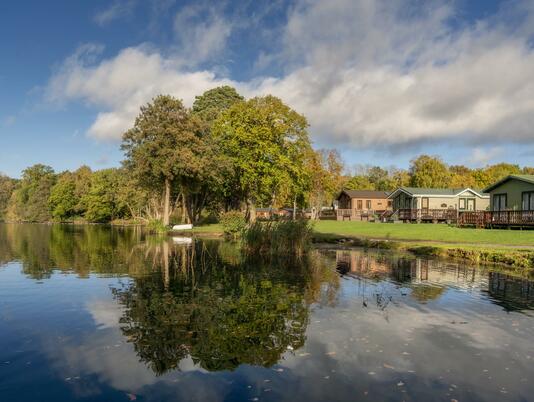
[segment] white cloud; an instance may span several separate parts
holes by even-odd
[[[233,26],[219,14],[200,6],[185,8],[176,16],[174,26],[180,45],[178,51],[170,54],[143,45],[122,50],[114,57],[97,61],[87,59],[87,54],[94,54],[94,49],[83,49],[66,60],[62,67],[50,80],[47,93],[50,100],[82,100],[101,110],[87,133],[98,139],[116,139],[131,125],[140,105],[159,93],[170,93],[190,104],[196,95],[211,87],[224,84],[234,85],[246,95],[273,93],[307,116],[315,138],[336,146],[363,147],[395,147],[434,141],[462,144],[482,143],[495,145],[503,141],[525,143],[534,138],[534,53],[527,43],[534,28],[527,22],[532,20],[533,8],[521,7],[525,18],[514,27],[504,23],[510,12],[452,30],[450,22],[455,16],[455,10],[449,6],[430,6],[415,8],[408,2],[333,0],[328,2],[299,0],[288,15],[287,25],[279,35],[281,45],[273,42],[270,53],[263,52],[257,63],[263,67],[275,61],[286,71],[281,77],[257,78],[248,82],[233,82],[207,70],[194,70],[195,66],[223,54]]]
[[[156,51],[144,46],[123,49],[116,57],[96,63],[90,62],[95,52],[101,49],[92,45],[83,48],[67,59],[63,66],[50,81],[46,93],[47,98],[52,101],[65,101],[81,99],[89,104],[105,110],[99,113],[88,131],[88,135],[101,140],[112,139],[120,139],[123,132],[131,126],[140,106],[158,94],[167,93],[172,94],[184,100],[190,106],[195,96],[216,85],[234,84],[228,80],[218,79],[210,71],[182,72],[179,68],[181,61],[176,58],[166,58]]]
[[[187,6],[181,9],[176,15],[174,21],[174,31],[179,44],[179,48],[182,59],[190,66],[215,58],[221,54],[232,31],[232,23],[224,17],[222,12],[215,11],[213,5],[196,3],[193,5]]]
[[[498,147],[483,148],[485,147],[477,147],[472,150],[469,160],[473,165],[478,166],[484,166],[493,160],[494,160],[503,155],[504,151],[503,147],[496,146]]]
[[[125,0],[123,1],[119,0],[115,0],[110,6],[105,9],[100,11],[94,15],[94,21],[98,24],[102,26],[106,25],[115,20],[129,16],[132,12],[136,4],[136,0]]]

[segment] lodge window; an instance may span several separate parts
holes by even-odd
[[[388,201],[388,207],[392,207],[392,201]]]
[[[370,200],[366,200],[366,207],[369,211],[371,208],[371,202]]]
[[[423,197],[421,203],[422,201],[422,209],[428,209],[429,207],[429,198],[427,197]]]
[[[476,200],[473,198],[460,198],[459,201],[459,210],[463,210],[474,211],[476,208]]]
[[[357,208],[358,210],[362,210],[363,208],[363,201],[361,200],[357,200]]]
[[[534,211],[534,191],[530,191],[528,192],[523,192],[522,195],[522,210],[527,211]]]
[[[506,210],[507,206],[507,194],[497,194],[493,195],[493,210],[496,211],[502,211]]]

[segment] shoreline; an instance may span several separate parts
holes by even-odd
[[[361,236],[321,232],[315,231],[311,242],[315,244],[336,245],[346,247],[354,247],[370,249],[387,250],[408,252],[416,256],[445,258],[465,261],[477,264],[491,264],[503,266],[514,269],[534,271],[534,245],[491,244],[483,243],[450,242],[431,240],[372,238]],[[193,230],[181,231],[174,231],[170,230],[165,233],[169,236],[184,236],[206,238],[223,238],[223,233],[219,225],[196,226]],[[105,223],[74,222],[62,223],[56,222],[36,223],[48,225],[58,224],[77,225],[106,225],[112,227],[124,227],[147,226],[142,223],[136,222],[128,222]],[[1,222],[9,224],[21,224],[16,222]]]

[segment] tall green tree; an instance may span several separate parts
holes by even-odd
[[[303,194],[308,183],[305,177],[304,161],[307,153],[311,147],[307,132],[308,124],[305,117],[290,108],[279,99],[272,96],[253,98],[246,102],[239,102],[222,114],[214,124],[213,130],[220,149],[232,164],[233,174],[227,184],[227,191],[237,195],[247,204],[247,214],[250,220],[255,220],[255,207],[258,203],[270,205],[280,192],[288,188],[293,198]]]
[[[123,134],[122,148],[125,152],[126,158],[124,164],[136,178],[141,186],[159,195],[160,201],[160,215],[164,224],[168,225],[171,212],[175,203],[171,204],[172,191],[176,186],[187,187],[190,179],[195,177],[202,166],[200,159],[203,147],[199,133],[200,127],[198,120],[192,117],[190,110],[184,107],[181,101],[167,95],[160,95],[151,102],[141,108],[141,112],[135,121],[134,127]]]
[[[345,180],[343,174],[344,165],[340,155],[336,150],[323,150],[316,151],[312,149],[306,162],[306,168],[309,172],[310,180],[310,185],[308,197],[308,204],[312,209],[313,214],[312,218],[317,219],[320,210],[322,206],[331,205],[334,199],[337,195],[342,187]]]
[[[430,188],[445,188],[449,187],[450,181],[450,174],[447,165],[438,157],[434,157],[427,155],[421,155],[411,161],[410,171],[411,175],[411,185],[415,187]]]
[[[78,201],[75,196],[75,182],[72,173],[67,171],[60,174],[56,183],[52,188],[50,194],[48,201],[51,212],[54,219],[62,221],[71,217],[74,216],[76,206]]]
[[[196,187],[191,186],[183,192],[183,200],[190,220],[195,221],[199,219],[200,213],[204,207],[217,211],[222,205],[228,209],[228,204],[235,204],[232,195],[224,197],[224,183],[231,175],[231,166],[224,154],[218,151],[218,147],[212,131],[213,124],[221,114],[237,103],[245,100],[233,87],[224,86],[211,89],[196,97],[192,107],[193,115],[199,119],[201,126],[202,139],[204,150],[202,154],[204,158],[202,165],[204,169],[200,171]]]
[[[92,172],[90,168],[86,166],[82,166],[73,172],[66,171],[58,175],[57,182],[53,187],[48,201],[53,218],[57,220],[63,220],[70,219],[77,216],[80,217],[84,215],[87,209],[85,204],[86,196],[90,190]]]
[[[16,180],[2,174],[0,174],[0,221],[4,221],[7,210],[8,204],[16,185]]]
[[[192,107],[193,113],[199,117],[204,124],[204,129],[210,131],[213,124],[220,114],[239,102],[244,101],[244,98],[233,87],[227,86],[222,86],[211,89],[196,97]]]
[[[503,163],[487,166],[482,169],[478,169],[473,173],[477,187],[484,188],[507,176],[511,174],[521,174],[521,170],[519,166],[515,164]]]
[[[119,177],[120,173],[119,169],[111,168],[97,171],[93,173],[89,192],[84,197],[83,202],[87,209],[85,216],[88,221],[93,222],[108,222],[114,219],[122,217],[125,207],[118,202],[117,194],[117,190],[119,183]]]
[[[56,180],[56,175],[51,167],[40,164],[36,164],[24,170],[20,181],[10,200],[8,208],[8,218],[11,220],[33,222],[43,222],[50,221],[52,217],[49,208],[48,201],[51,190]]]

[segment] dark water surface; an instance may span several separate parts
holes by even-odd
[[[180,238],[158,239],[144,235],[140,229],[113,229],[97,226],[0,225],[0,401],[305,401],[534,401],[534,283],[524,278],[508,276],[496,270],[471,267],[463,263],[418,259],[403,255],[360,251],[317,250],[304,262],[244,260],[234,245],[219,241],[188,241]]]

